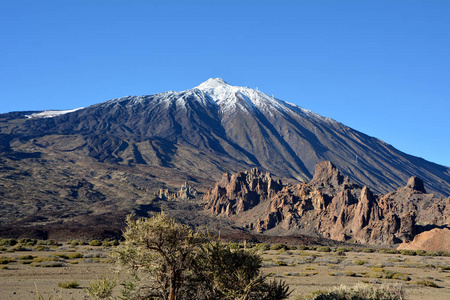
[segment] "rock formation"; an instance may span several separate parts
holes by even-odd
[[[275,181],[269,174],[253,169],[249,172],[240,172],[234,175],[224,174],[220,181],[204,195],[203,199],[206,203],[205,208],[215,215],[228,217],[238,224],[251,230],[275,235],[298,234],[311,234],[341,241],[350,241],[367,244],[392,244],[411,241],[418,232],[438,221],[448,227],[450,198],[446,199],[437,198],[432,194],[426,194],[422,180],[417,177],[411,177],[406,186],[385,195],[376,195],[366,186],[362,187],[351,182],[331,162],[325,161],[316,165],[314,177],[310,182],[283,185],[280,181]]]

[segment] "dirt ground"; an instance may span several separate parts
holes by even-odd
[[[363,282],[377,285],[383,283],[403,286],[406,292],[407,299],[450,299],[450,257],[442,256],[427,256],[360,252],[352,251],[347,252],[339,251],[324,252],[313,250],[269,250],[263,252],[263,273],[271,273],[271,278],[285,280],[294,291],[289,299],[295,300],[298,296],[344,284],[353,285]],[[12,251],[8,247],[4,248],[0,255],[0,300],[15,299],[37,299],[37,290],[46,300],[52,298],[56,300],[58,294],[63,299],[89,299],[84,291],[91,281],[99,279],[103,276],[113,278],[117,275],[109,257],[112,247],[74,246],[66,245],[55,246],[43,251],[38,251],[29,246],[29,251]],[[58,284],[76,281],[80,287],[69,289],[60,288]],[[128,277],[125,273],[121,273],[118,278],[121,283]],[[114,291],[119,296],[120,285]]]

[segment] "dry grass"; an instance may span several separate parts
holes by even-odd
[[[277,250],[270,250],[270,244],[256,245],[263,254],[263,272],[286,281],[294,291],[288,300],[292,300],[319,290],[328,290],[341,285],[352,287],[363,282],[378,286],[382,284],[402,284],[408,299],[445,299],[450,287],[450,257],[439,255],[406,255],[386,250],[361,252],[348,248],[330,248],[330,252],[317,251],[317,247],[298,246],[296,251],[292,247],[276,245]],[[2,299],[36,299],[34,281],[38,284],[40,293],[46,300],[59,288],[57,283],[77,282],[80,288],[74,289],[62,289],[62,298],[80,300],[86,296],[84,289],[100,277],[114,274],[111,268],[112,264],[109,254],[114,246],[99,246],[81,245],[77,242],[60,245],[48,245],[48,249],[39,252],[31,246],[29,251],[11,251],[0,253],[0,261],[6,269],[0,269],[0,289],[2,293]],[[118,278],[117,285],[114,289],[114,295],[118,296],[121,283],[128,279],[128,275],[121,273]],[[8,251],[16,245],[2,245]],[[443,288],[433,288],[438,286]]]

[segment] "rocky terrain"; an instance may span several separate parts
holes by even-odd
[[[341,240],[392,243],[406,240],[418,232],[447,224],[450,169],[404,153],[381,141],[350,128],[340,123],[251,88],[232,86],[215,77],[192,89],[137,97],[131,96],[110,100],[85,108],[60,112],[13,112],[0,115],[0,236],[9,237],[31,236],[41,238],[63,238],[87,236],[118,236],[126,214],[133,213],[145,216],[162,208],[181,221],[196,227],[218,228],[232,232],[247,230],[273,235],[291,233],[301,233]],[[273,174],[269,178],[262,178],[239,193],[234,187],[227,187],[229,204],[221,197],[208,203],[208,210],[203,209],[202,195],[217,181],[221,181],[217,193],[222,193],[232,176],[221,178],[224,171],[231,174],[254,168]],[[317,172],[315,165],[323,161],[331,161],[335,168]],[[402,187],[414,175],[422,180],[413,179],[406,187]],[[352,218],[359,213],[366,214],[358,219]],[[240,216],[237,224],[232,216]]]
[[[254,231],[271,235],[304,234],[323,237],[335,240],[366,244],[390,245],[410,241],[419,233],[438,227],[448,227],[450,218],[450,197],[444,199],[427,193],[421,179],[417,177],[411,177],[405,186],[385,195],[374,194],[367,186],[363,187],[352,182],[345,176],[330,162],[322,162],[317,165],[313,179],[309,182],[294,184],[284,184],[279,180],[274,180],[270,174],[261,172],[256,169],[231,175],[225,173],[220,181],[204,195],[203,200],[207,203],[205,207],[209,212],[219,217],[231,219],[241,226]]]

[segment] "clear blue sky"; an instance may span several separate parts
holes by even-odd
[[[85,106],[128,95],[143,95],[172,90],[190,89],[211,77],[220,77],[232,85],[249,86],[336,120],[358,130],[386,141],[402,151],[450,167],[450,1],[390,1],[322,1],[318,0],[302,1],[144,1],[88,0],[84,1],[0,0],[0,113],[23,110],[67,109]]]

